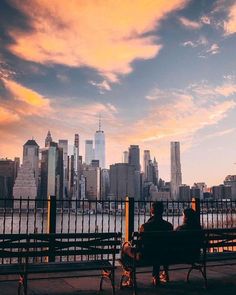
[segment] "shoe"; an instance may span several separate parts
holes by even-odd
[[[124,276],[126,277],[126,281],[124,282],[122,282],[122,288],[132,288],[133,286],[132,273],[133,272],[129,270],[125,270]]]
[[[160,274],[159,278],[161,282],[165,283],[169,282],[169,276],[168,272],[164,271]]]
[[[126,280],[128,281],[122,283],[122,288],[133,288],[133,283],[131,279]]]

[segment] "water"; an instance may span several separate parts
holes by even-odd
[[[122,232],[124,235],[125,227],[125,217],[123,213],[118,215],[101,213],[94,214],[91,212],[88,214],[77,214],[69,212],[65,212],[56,214],[56,233],[81,233],[92,232]],[[32,233],[36,232],[41,233],[46,233],[48,228],[47,223],[47,211],[41,212],[24,212],[18,213],[14,212],[2,214],[0,216],[0,233],[6,234],[9,233]],[[224,227],[236,227],[236,213],[232,214],[220,213],[222,214],[201,214],[201,224],[206,228],[210,228],[215,227],[219,228]],[[147,221],[149,217],[148,215],[141,214],[139,215],[135,215],[134,226],[134,230],[137,231],[142,224]],[[182,223],[182,216],[168,215],[170,216],[164,216],[165,219],[172,223],[175,228]]]

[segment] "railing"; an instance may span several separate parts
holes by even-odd
[[[135,201],[131,197],[125,200],[107,201],[94,200],[62,201],[58,201],[55,197],[51,196],[49,200],[16,199],[11,201],[4,199],[0,200],[1,207],[0,208],[0,233],[38,233],[55,232],[60,233],[107,232],[114,231],[121,232],[125,237],[125,232],[129,231],[126,237],[127,238],[133,230],[137,231],[143,223],[147,221],[150,216],[151,201]],[[175,228],[182,223],[182,213],[185,208],[192,207],[198,212],[201,224],[205,228],[211,228],[236,227],[236,201],[200,201],[196,198],[191,201],[164,201],[164,211],[163,218],[172,223]]]
[[[151,201],[136,201],[132,198],[126,198],[126,200],[104,201],[106,200],[92,200],[62,201],[56,200],[56,196],[50,196],[48,200],[34,200],[21,198],[13,200],[0,199],[0,234],[25,233],[82,233],[105,232],[121,232],[124,240],[130,240],[132,232],[138,230],[142,224],[146,222],[150,217]],[[198,198],[191,201],[164,201],[164,211],[163,218],[172,223],[174,228],[182,223],[182,213],[185,208],[191,207],[197,212],[201,225],[205,228],[221,228],[236,227],[236,201],[226,200],[228,201],[200,201]]]

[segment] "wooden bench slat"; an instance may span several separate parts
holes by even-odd
[[[43,273],[62,272],[83,271],[93,270],[110,269],[113,267],[109,261],[102,260],[104,261],[91,261],[71,262],[50,263],[29,264],[26,270],[30,273]]]

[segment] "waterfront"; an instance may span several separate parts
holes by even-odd
[[[107,213],[97,213],[91,210],[85,213],[77,212],[77,213],[67,210],[56,214],[56,232],[60,233],[87,232],[105,232],[118,231],[124,234],[125,224],[125,218],[123,210],[117,214],[117,212]],[[42,210],[35,212],[18,211],[18,213],[8,210],[8,212],[2,213],[0,215],[0,233],[35,233],[33,232],[43,233],[47,232],[47,210]],[[201,213],[201,223],[205,228],[220,227],[236,227],[236,212],[218,213]],[[149,211],[148,214],[136,214],[134,217],[134,229],[136,230],[150,217]],[[172,223],[175,229],[182,221],[182,215],[171,214],[164,216],[164,219]]]

